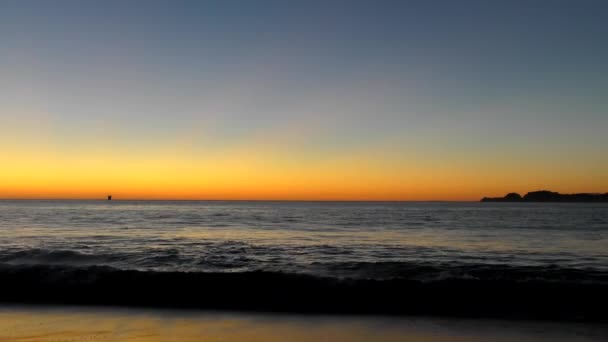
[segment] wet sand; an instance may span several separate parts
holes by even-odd
[[[1,306],[0,311],[0,341],[41,341],[50,342],[103,341],[313,341],[426,341],[434,342],[449,341],[608,341],[608,326],[600,324],[522,321],[451,319],[415,317],[349,316],[332,316],[238,313],[180,310],[157,310],[116,308],[16,306]]]

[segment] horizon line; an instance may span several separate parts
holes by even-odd
[[[262,198],[162,198],[156,197],[150,198],[126,197],[122,198],[112,194],[107,194],[97,197],[0,197],[0,201],[104,201],[108,202],[113,201],[186,201],[196,202],[194,201],[207,202],[396,202],[394,203],[403,202],[479,202],[485,198],[493,198],[492,195],[481,195],[476,198],[448,199],[437,198],[415,199],[370,199],[326,198],[313,199],[300,198],[270,198],[266,199]],[[556,192],[562,194],[606,194],[603,192],[577,192],[561,193],[557,191],[542,189],[527,192],[547,191]],[[112,199],[108,200],[109,195]],[[502,195],[493,195],[500,197]]]
[[[160,199],[156,198],[152,199],[138,198],[131,198],[117,199],[113,197],[111,201],[106,198],[25,198],[0,198],[0,201],[95,201],[112,202],[116,201],[120,202],[137,201],[165,201],[198,202],[393,202],[397,203],[402,202],[479,202],[481,200],[468,200],[464,199],[460,200],[448,199],[431,199],[409,200],[392,200],[388,199],[384,200],[380,199],[355,199],[351,200],[347,199]]]

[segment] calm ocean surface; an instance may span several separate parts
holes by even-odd
[[[494,203],[461,203],[295,202],[118,201],[0,201],[0,267],[51,265],[73,267],[106,266],[119,269],[202,272],[241,272],[258,270],[291,273],[306,273],[320,276],[387,279],[400,277],[431,281],[448,278],[515,278],[523,280],[540,278],[558,281],[608,281],[608,204]]]

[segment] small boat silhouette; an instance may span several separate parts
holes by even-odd
[[[112,199],[112,195],[108,195],[107,198],[108,201],[111,201]]]

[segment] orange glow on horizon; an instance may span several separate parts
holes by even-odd
[[[518,162],[513,164],[514,156],[496,153],[483,157],[472,154],[451,154],[442,152],[425,151],[394,141],[342,153],[328,151],[323,149],[309,150],[262,140],[238,144],[222,149],[194,150],[186,145],[168,144],[163,148],[147,149],[125,145],[83,144],[67,148],[44,142],[45,138],[17,142],[5,137],[0,146],[5,146],[0,154],[0,199],[104,199],[110,194],[116,199],[235,200],[375,200],[403,201],[432,200],[476,201],[485,196],[502,196],[509,192],[525,193],[529,191],[545,189],[567,193],[608,191],[608,174],[602,171],[608,168],[603,160],[595,164],[583,163],[592,157],[581,155],[581,161],[563,160],[558,153],[554,159],[539,160],[533,155],[518,155]]]
[[[592,179],[577,177],[565,172],[559,175],[546,174],[541,170],[529,172],[523,180],[514,170],[480,170],[473,164],[467,163],[444,165],[421,160],[401,161],[364,156],[339,160],[298,163],[283,160],[275,156],[254,157],[245,153],[243,155],[205,160],[194,160],[164,156],[137,159],[105,158],[91,156],[84,158],[39,157],[34,155],[2,162],[3,167],[0,185],[0,198],[9,199],[104,199],[109,193],[116,199],[250,200],[459,200],[476,201],[485,196],[500,196],[513,191],[523,193],[544,188],[565,193],[572,192],[597,191]]]

